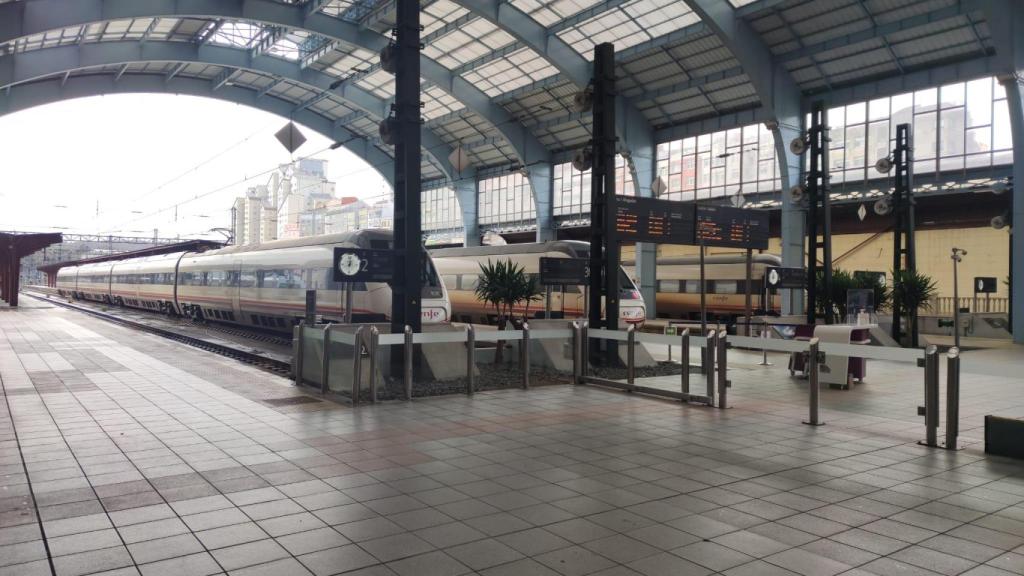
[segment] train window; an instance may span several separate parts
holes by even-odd
[[[716,280],[714,283],[713,293],[718,294],[738,294],[738,282],[733,280]]]
[[[205,273],[206,281],[205,286],[222,287],[227,285],[227,271],[221,270],[215,270]]]
[[[441,278],[446,288],[450,290],[454,290],[458,289],[458,275],[442,275]]]
[[[657,292],[662,293],[677,293],[681,292],[680,287],[680,280],[658,280]]]
[[[255,270],[247,269],[242,269],[239,274],[239,280],[238,285],[243,288],[251,288],[257,286],[257,278]]]
[[[481,276],[474,274],[465,274],[459,276],[459,289],[467,291],[475,291],[481,279]]]
[[[684,287],[683,292],[687,293],[698,294],[700,293],[700,280],[686,280]]]

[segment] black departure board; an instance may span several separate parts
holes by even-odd
[[[695,234],[693,205],[665,200],[627,196],[617,196],[615,200],[616,216],[616,232],[621,239],[664,244],[693,244]]]
[[[585,285],[589,276],[589,263],[587,259],[578,258],[540,257],[540,284],[545,285]]]
[[[769,212],[721,206],[696,206],[696,243],[700,244],[702,240],[705,246],[712,246],[757,249],[764,249],[768,248],[769,228]]]

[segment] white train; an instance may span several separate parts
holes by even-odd
[[[453,319],[460,322],[496,323],[496,314],[492,305],[479,301],[475,292],[481,273],[480,265],[489,261],[508,260],[523,267],[526,273],[539,282],[540,257],[577,258],[588,258],[590,245],[586,242],[565,240],[540,243],[437,249],[430,252],[441,279],[451,299]],[[621,267],[619,274],[620,296],[620,321],[640,325],[646,320],[646,307],[637,287]],[[560,313],[566,318],[584,317],[584,286],[565,286],[564,291],[557,287],[553,288],[551,310],[555,313]],[[536,301],[513,310],[517,314],[527,314],[531,317],[543,316],[545,305],[543,301]]]
[[[656,297],[656,309],[659,317],[670,318],[698,319],[700,311],[700,275],[699,256],[658,258],[656,269],[657,280]],[[735,318],[743,315],[745,311],[747,284],[746,254],[722,254],[705,256],[705,298],[708,317],[723,318]],[[767,302],[769,311],[778,311],[781,299],[776,295],[765,301],[763,280],[767,267],[781,267],[781,258],[773,254],[753,254],[752,258],[750,288],[753,309],[763,309]],[[623,267],[630,276],[636,278],[635,264],[632,260],[623,262]]]
[[[345,294],[342,285],[334,282],[331,268],[334,246],[386,249],[392,246],[392,233],[388,230],[363,230],[353,232],[270,242],[255,246],[235,246],[204,252],[184,252],[61,268],[57,276],[57,290],[64,296],[217,321],[288,332],[305,314],[305,291],[317,289],[317,312],[329,321],[340,322],[345,314]],[[352,314],[353,322],[385,321],[390,319],[391,291],[386,283],[353,283]],[[422,323],[446,323],[451,321],[451,308],[447,292],[428,255],[425,261],[422,286]]]

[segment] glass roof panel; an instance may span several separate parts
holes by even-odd
[[[460,66],[514,42],[514,38],[493,24],[481,18],[478,18],[438,39],[424,49],[424,54],[450,69]]]
[[[423,26],[422,36],[428,35],[468,13],[468,10],[447,0],[439,0],[421,11],[421,26]]]
[[[556,74],[558,70],[530,48],[522,48],[501,59],[496,60],[469,72],[463,75],[468,81],[479,88],[492,97]]]
[[[389,98],[394,95],[395,85],[394,76],[383,70],[377,70],[372,73],[360,79],[356,84],[366,89],[381,97]]]
[[[512,4],[529,15],[539,23],[547,27],[576,14],[585,9],[589,8],[602,2],[604,0],[511,0]]]
[[[460,102],[447,93],[435,86],[432,86],[425,89],[422,94],[422,98],[424,103],[423,113],[423,117],[428,120],[463,109],[465,106]]]
[[[354,0],[328,0],[321,9],[321,12],[334,17],[339,17],[356,3]]]
[[[671,31],[683,28],[699,21],[699,17],[683,2],[676,0],[635,0],[600,14],[560,32],[559,36],[583,56],[592,60],[594,46],[604,42],[613,42],[617,49],[627,48],[663,35]]]
[[[739,8],[757,1],[758,0],[729,0],[731,4],[732,4],[734,8]]]

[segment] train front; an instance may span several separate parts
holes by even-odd
[[[448,292],[437,272],[431,256],[427,253],[426,260],[426,266],[421,293],[421,324],[445,324],[451,322],[451,303]]]
[[[639,329],[644,323],[646,319],[646,307],[641,292],[625,271],[620,266],[619,275],[620,283],[619,296],[619,317],[621,321],[634,325]]]

